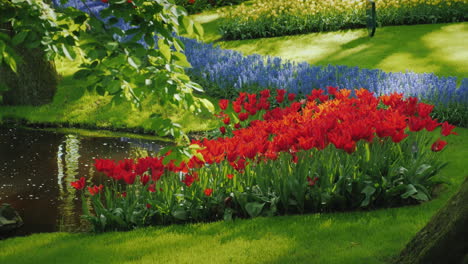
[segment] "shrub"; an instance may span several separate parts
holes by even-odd
[[[180,6],[183,6],[187,11],[190,14],[198,13],[203,11],[209,9],[217,7],[226,6],[237,5],[247,0],[175,0],[175,3]]]
[[[447,143],[431,133],[437,127],[442,126],[441,136],[453,135],[454,126],[433,120],[430,116],[433,106],[419,102],[416,98],[403,99],[401,94],[377,97],[365,89],[359,89],[353,97],[350,90],[329,87],[327,93],[323,90],[313,90],[305,100],[298,101],[294,95],[278,89],[273,96],[269,89],[262,91],[259,95],[242,93],[235,101],[220,100],[222,127],[218,130],[225,136],[192,142],[192,148],[197,149],[197,154],[188,161],[179,164],[167,157],[145,157],[136,161],[129,159],[117,162],[109,160],[96,160],[96,169],[108,176],[111,181],[110,185],[89,187],[83,200],[85,218],[91,221],[96,231],[115,230],[125,230],[140,226],[257,216],[392,206],[431,200],[432,188],[437,182],[434,177],[443,165],[436,157]],[[71,184],[77,189],[84,190],[86,178]],[[87,208],[88,202],[87,197],[91,200],[92,211]]]
[[[220,31],[224,39],[244,39],[268,37],[299,34],[312,32],[331,31],[343,29],[360,28],[366,26],[366,14],[365,7],[367,0],[333,0],[329,1],[313,0],[280,0],[276,1],[264,0],[259,0],[249,6],[243,5],[227,9],[221,12],[224,19],[221,24]],[[430,1],[420,0],[413,1],[409,0],[376,0],[377,12],[377,22],[379,26],[436,23],[466,21],[468,12],[468,4],[463,0]]]

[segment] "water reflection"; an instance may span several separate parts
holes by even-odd
[[[36,232],[69,231],[74,231],[86,228],[85,222],[80,219],[81,211],[81,202],[79,193],[69,184],[83,176],[91,178],[97,183],[105,181],[101,174],[95,173],[93,165],[95,158],[107,158],[117,160],[125,158],[135,158],[153,155],[161,148],[161,143],[148,140],[121,138],[96,138],[42,131],[36,131],[13,128],[0,128],[0,203],[9,203],[17,208],[25,223],[24,227],[20,230],[20,234],[27,234]]]
[[[58,173],[58,187],[59,191],[58,204],[58,214],[62,217],[56,220],[60,231],[68,231],[76,226],[75,213],[79,208],[75,208],[75,200],[77,200],[76,190],[72,187],[70,183],[77,180],[79,177],[78,173],[80,153],[79,155],[80,142],[76,135],[66,135],[65,139],[58,147],[57,157]]]

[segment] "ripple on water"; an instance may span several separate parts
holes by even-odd
[[[71,182],[76,180],[83,176],[90,177],[98,184],[107,180],[94,171],[94,158],[107,158],[117,160],[125,158],[134,158],[151,155],[158,151],[163,143],[147,140],[124,138],[104,138],[84,137],[72,134],[63,134],[54,132],[16,128],[0,128],[0,183],[0,203],[10,203],[16,208],[24,220],[25,224],[17,234],[21,235],[39,232],[68,231],[75,231],[86,228],[86,224],[80,219],[81,205],[79,193],[70,186]]]

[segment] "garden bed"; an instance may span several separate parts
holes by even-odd
[[[328,1],[306,0],[282,0],[272,2],[268,0],[260,0],[249,6],[242,5],[220,11],[224,18],[220,24],[220,32],[225,40],[260,38],[328,31],[366,27],[367,23],[366,9],[369,1],[365,0],[357,1],[344,1],[338,0]],[[412,1],[378,0],[376,4],[378,26],[401,25],[424,24],[467,21],[468,5],[464,0],[452,0],[429,2],[421,0]]]

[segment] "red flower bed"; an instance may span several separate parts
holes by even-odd
[[[219,100],[220,137],[193,141],[192,146],[196,150],[192,158],[179,164],[174,161],[165,162],[164,157],[150,157],[134,160],[113,161],[107,160],[96,160],[96,169],[117,182],[123,182],[128,185],[114,185],[106,194],[106,204],[97,205],[102,186],[89,188],[96,214],[108,216],[104,228],[100,219],[87,212],[88,219],[103,229],[127,229],[133,226],[152,224],[163,224],[181,221],[200,221],[224,218],[309,212],[364,207],[389,206],[429,200],[433,183],[432,178],[443,165],[437,158],[437,152],[443,150],[447,143],[429,132],[441,126],[441,136],[452,135],[454,127],[447,123],[440,123],[429,116],[434,106],[419,102],[414,98],[404,98],[399,94],[376,97],[365,89],[356,90],[354,95],[348,90],[329,87],[328,91],[316,90],[298,102],[298,96],[279,90],[273,96],[268,89],[257,94],[241,93],[235,101]],[[142,222],[128,221],[128,214],[134,215],[137,211]],[[72,184],[78,189],[84,189],[83,181]],[[114,195],[126,192],[126,196]]]

